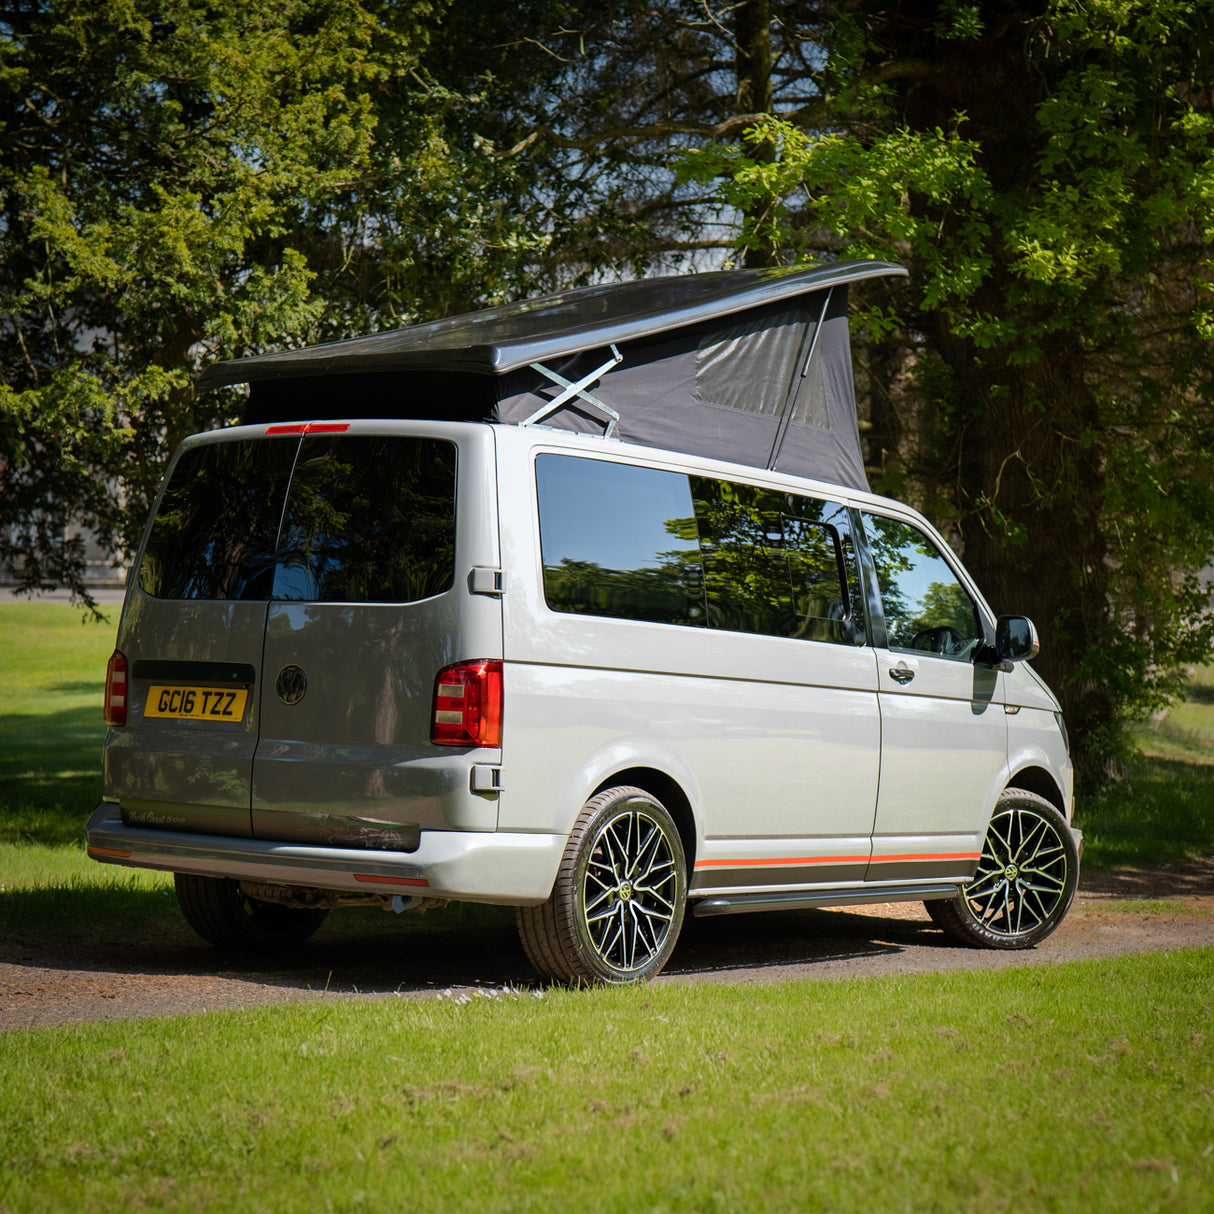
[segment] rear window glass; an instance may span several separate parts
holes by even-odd
[[[299,440],[276,438],[253,442],[226,442],[200,445],[181,453],[165,491],[139,569],[139,583],[144,591],[162,599],[267,599],[272,585],[276,543],[289,478]]]
[[[675,624],[703,624],[703,592],[696,525],[687,476],[654,469],[564,456],[540,456],[537,462],[540,524],[546,600],[557,611]]]
[[[455,447],[446,441],[425,438],[327,435],[215,443],[185,451],[175,467],[151,531],[138,578],[143,590],[160,598],[376,602],[413,602],[448,590],[454,579]]]
[[[644,467],[547,454],[536,459],[545,597],[552,610],[848,644],[864,643],[865,635],[846,508],[841,505],[738,483]]]

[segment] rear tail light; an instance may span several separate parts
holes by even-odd
[[[109,660],[106,678],[104,719],[107,724],[113,726],[125,726],[127,721],[128,667],[127,659],[121,652],[116,650]]]
[[[498,747],[501,743],[503,695],[503,663],[499,660],[478,660],[450,666],[441,671],[436,680],[431,740],[435,745]]]

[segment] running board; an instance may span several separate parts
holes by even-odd
[[[697,917],[765,911],[878,904],[889,902],[940,900],[956,897],[961,891],[961,885],[921,884],[920,885],[890,886],[870,890],[857,888],[816,893],[797,891],[779,893],[735,894],[709,897],[695,903],[691,911]]]

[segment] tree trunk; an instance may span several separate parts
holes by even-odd
[[[737,114],[770,114],[773,102],[771,9],[769,0],[745,0],[734,11],[736,102]],[[762,247],[745,249],[743,263],[748,269],[780,264],[779,241],[767,239]],[[776,203],[774,196],[767,195],[757,200],[746,216],[747,227],[768,217]],[[749,158],[759,163],[773,163],[776,149],[767,141],[748,147]]]

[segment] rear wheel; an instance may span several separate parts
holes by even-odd
[[[179,873],[174,875],[177,899],[187,922],[201,937],[217,947],[239,951],[268,952],[290,948],[306,940],[320,927],[328,912],[322,908],[300,909],[248,898],[242,891],[238,882],[224,878],[212,878]]]
[[[1036,794],[1009,788],[1000,796],[991,819],[975,878],[954,900],[926,902],[930,917],[951,936],[965,943],[1000,949],[1029,949],[1052,933],[1068,911],[1077,885],[1079,858],[1076,844],[1065,819],[1055,806]]]
[[[517,923],[524,950],[538,971],[559,982],[578,985],[615,984],[651,978],[662,970],[675,946],[682,923],[686,898],[686,865],[680,834],[666,809],[653,796],[635,787],[622,786],[600,793],[587,802],[570,835],[552,895],[544,905],[517,909]]]

